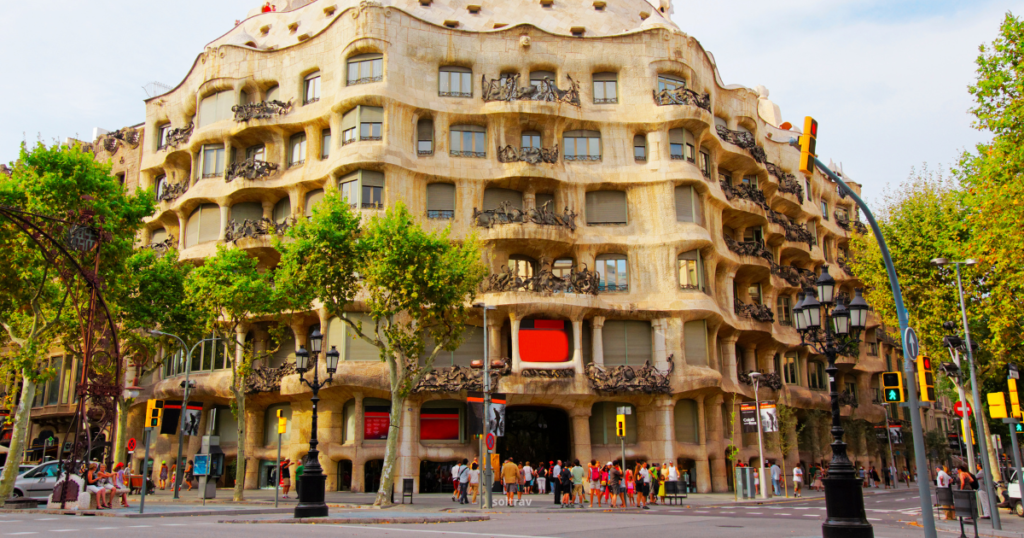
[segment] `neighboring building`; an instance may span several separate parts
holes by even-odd
[[[827,431],[807,411],[828,409],[823,357],[810,356],[790,322],[797,293],[827,264],[848,296],[857,283],[844,267],[850,233],[861,228],[853,202],[818,172],[807,178],[797,172],[799,154],[766,90],[723,85],[712,56],[669,20],[670,0],[593,1],[510,0],[477,6],[449,0],[291,1],[287,9],[252,16],[206,47],[177,88],[148,100],[138,146],[97,147],[132,187],[153,188],[161,201],[140,239],[142,246],[176,245],[183,260],[199,262],[223,245],[247,250],[269,268],[277,261],[269,235],[289,219],[306,217],[325,191],[339,189],[367,218],[401,199],[432,229],[450,225],[456,238],[476,232],[484,242],[493,277],[479,299],[495,307],[485,328],[478,312],[462,348],[439,359],[439,367],[464,367],[483,356],[486,330],[491,358],[509,357],[510,369],[497,386],[508,398],[507,432],[498,452],[534,462],[568,458],[612,460],[621,450],[613,429],[616,406],[630,406],[626,458],[678,462],[697,491],[728,491],[733,478],[725,450],[732,437],[741,461],[757,460],[757,436],[729,433],[733,407],[755,396],[745,374],[754,370],[776,375],[781,389],[764,388],[760,397],[789,403],[805,425],[801,447],[788,453],[788,466],[827,457]],[[204,406],[202,429],[217,432],[230,463],[239,441],[247,442],[246,488],[265,487],[276,452],[276,411],[289,418],[282,454],[295,460],[307,451],[311,408],[308,391],[290,372],[289,362],[316,325],[343,354],[335,383],[321,393],[319,446],[330,489],[369,490],[378,484],[389,406],[386,378],[375,349],[345,336],[344,325],[321,309],[290,316],[290,333],[280,351],[262,361],[245,415],[247,439],[236,439],[224,349],[209,345],[192,363],[193,401]],[[409,399],[400,441],[399,476],[416,478],[421,491],[440,491],[449,461],[478,454],[467,425],[466,392],[419,392]],[[839,360],[844,416],[881,424],[885,412],[873,395],[893,348],[872,322],[858,356]],[[182,363],[171,360],[150,376],[130,418],[130,436],[141,439],[144,398],[181,399]],[[667,392],[631,392],[599,372],[654,367],[639,373],[646,383],[669,383]],[[154,461],[174,459],[177,436],[158,435],[151,451]],[[881,456],[858,439],[848,440],[859,464],[881,463]],[[66,403],[60,391],[41,391],[40,417]],[[264,324],[247,328],[259,348],[268,338]],[[200,440],[192,437],[185,454],[195,454]],[[532,281],[519,290],[508,276]]]

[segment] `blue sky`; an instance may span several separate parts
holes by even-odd
[[[714,54],[725,84],[766,85],[786,120],[798,126],[806,114],[820,121],[819,153],[842,163],[848,176],[863,184],[868,201],[879,196],[884,186],[905,178],[913,167],[927,161],[931,168],[952,165],[960,152],[987,138],[970,126],[968,85],[973,81],[977,46],[992,40],[1006,11],[1021,3],[1008,0],[751,0],[675,1],[675,22]],[[143,85],[155,80],[174,87],[183,78],[204,45],[225,32],[259,2],[244,0],[176,0],[172,2],[51,0],[6,3],[0,23],[0,41],[5,76],[0,78],[0,163],[14,160],[22,139],[50,141],[67,137],[89,138],[94,127],[114,129],[144,121]]]

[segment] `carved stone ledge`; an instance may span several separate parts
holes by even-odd
[[[546,77],[540,81],[538,87],[531,84],[524,87],[519,87],[520,74],[515,74],[505,79],[504,84],[499,77],[488,81],[486,75],[482,76],[482,97],[485,102],[492,101],[516,101],[527,100],[566,103],[580,108],[579,84],[567,75],[570,85],[568,90],[560,90],[553,81]]]
[[[481,211],[474,208],[473,221],[475,225],[487,228],[503,224],[522,224],[531,223],[541,225],[564,227],[574,232],[577,227],[575,221],[577,214],[566,207],[561,215],[550,210],[551,202],[546,202],[539,208],[524,211],[513,207],[507,201],[501,203],[497,209]]]
[[[471,391],[478,392],[483,390],[483,370],[465,366],[452,366],[448,367],[435,368],[426,373],[414,389],[413,393],[458,393],[462,391]],[[501,377],[511,373],[511,365],[509,359],[504,359],[504,366],[500,368],[491,368],[489,372],[491,377],[490,385],[492,390],[497,387]]]
[[[255,119],[269,119],[275,116],[284,115],[291,111],[292,105],[292,100],[286,103],[278,100],[264,101],[263,102],[232,106],[232,110],[235,122],[246,122]]]
[[[614,393],[668,394],[671,390],[670,385],[671,374],[674,370],[673,356],[669,356],[668,361],[669,367],[667,373],[661,373],[651,366],[650,361],[645,362],[644,366],[637,368],[628,365],[605,367],[600,367],[593,363],[589,363],[586,368],[586,373],[590,387],[597,392]]]
[[[138,130],[130,127],[126,127],[106,134],[101,136],[98,142],[104,149],[110,153],[116,153],[122,144],[126,144],[134,149],[138,147],[140,135]]]

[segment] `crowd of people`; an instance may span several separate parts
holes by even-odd
[[[85,478],[86,491],[95,495],[98,509],[111,509],[113,501],[119,491],[121,496],[121,507],[130,508],[128,501],[128,484],[130,484],[130,471],[121,463],[115,464],[113,472],[108,472],[106,464],[99,464],[91,461],[83,474]]]

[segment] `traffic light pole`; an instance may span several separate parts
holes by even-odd
[[[1019,489],[1023,483],[1024,485],[1024,472],[1023,474],[1016,429],[1016,425],[1021,421],[1017,419],[1010,418],[1008,419],[1003,419],[1003,422],[1008,424],[1012,445],[1014,466],[1016,473]]]
[[[897,470],[895,456],[892,441],[891,433],[889,428],[891,420],[889,414],[890,408],[890,404],[885,404],[886,414],[886,424],[885,426],[889,449],[891,464],[890,478],[892,481],[893,489],[896,489],[898,482],[895,472]]]
[[[144,437],[145,449],[142,472],[142,479],[140,507],[139,513],[143,514],[144,510],[146,494],[148,488],[149,460],[150,439],[152,428],[144,428]]]
[[[959,373],[954,381],[958,393],[959,401],[967,405],[966,394],[962,383],[959,379]],[[974,448],[968,447],[967,454],[968,466],[971,471],[976,471],[973,449]],[[960,366],[959,351],[954,350],[954,361],[958,368]],[[969,416],[963,419],[967,422],[962,422],[969,428],[970,421]]]
[[[912,411],[911,416],[912,430],[916,465],[919,478],[917,482],[918,487],[922,521],[926,538],[937,538],[931,500],[930,481],[919,477],[928,477],[928,464],[920,413],[916,410],[920,407],[916,391],[912,385],[908,390],[908,404]],[[841,178],[815,157],[814,162],[817,168],[843,189],[855,202],[862,211],[873,231],[886,267],[900,326],[900,334],[904,335],[909,325],[908,313],[904,304],[900,286],[894,265],[883,234],[868,206],[857,194],[852,191]],[[905,378],[912,379],[914,372],[913,359],[910,355],[909,346],[904,346],[904,354],[903,369]],[[998,528],[998,512],[993,511],[992,517],[993,526]],[[985,481],[988,486],[990,500],[994,499],[991,490],[991,479]],[[972,360],[972,380],[974,371]]]

